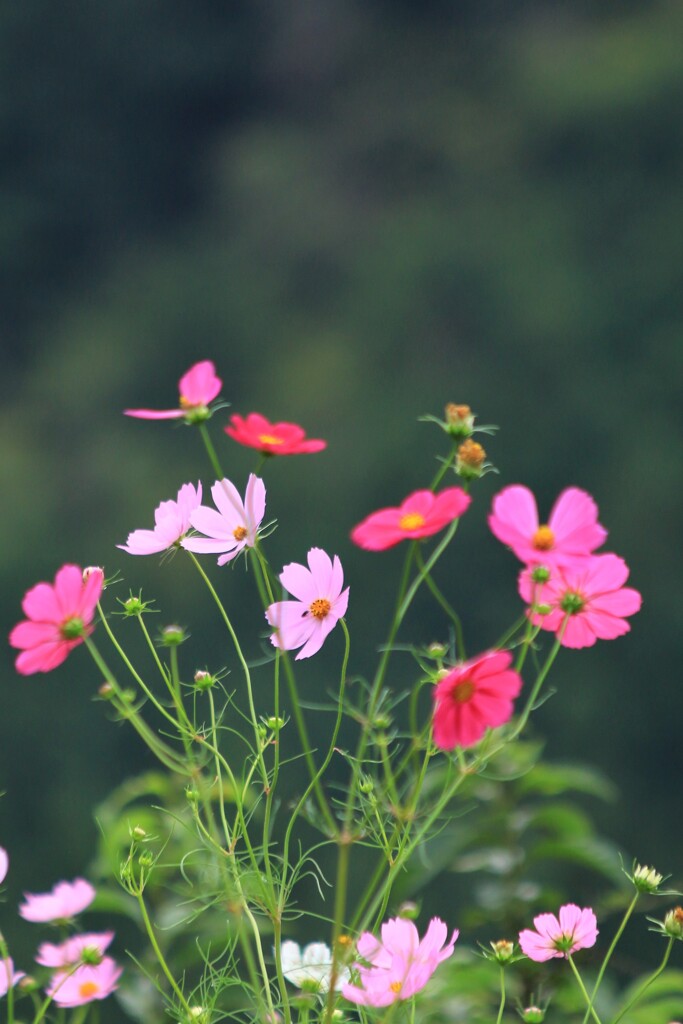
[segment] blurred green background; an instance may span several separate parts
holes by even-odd
[[[269,511],[281,524],[269,545],[273,565],[301,559],[314,543],[340,554],[351,589],[352,670],[366,672],[385,631],[402,554],[373,555],[352,549],[347,531],[371,509],[396,502],[431,478],[443,436],[416,417],[462,401],[502,431],[485,446],[501,474],[482,481],[439,579],[464,618],[470,652],[486,648],[519,612],[516,560],[489,535],[485,520],[493,492],[513,481],[530,485],[546,513],[559,490],[572,483],[594,493],[610,535],[606,547],[625,557],[645,601],[628,637],[562,656],[554,679],[559,692],[536,716],[552,760],[587,759],[616,781],[622,797],[601,813],[601,824],[624,851],[682,879],[680,803],[680,611],[683,445],[681,430],[683,142],[683,8],[674,2],[359,2],[332,0],[303,3],[118,0],[115,4],[25,0],[0,8],[0,295],[5,396],[1,409],[3,580],[0,603],[5,635],[19,618],[23,591],[68,560],[122,571],[127,586],[159,599],[159,625],[178,620],[190,629],[186,672],[224,658],[195,579],[181,560],[133,559],[115,548],[185,481],[213,480],[192,430],[122,417],[124,407],[171,408],[181,374],[198,359],[213,358],[234,411],[297,421],[330,444],[326,454],[272,462],[267,468]],[[88,656],[80,650],[51,676],[18,677],[5,647],[0,725],[0,842],[12,852],[9,899],[84,871],[98,841],[91,810],[119,781],[150,764],[127,731],[108,722]],[[255,460],[221,433],[226,411],[210,422],[225,466],[240,488]],[[219,576],[259,651],[260,610],[243,604],[240,569]],[[305,666],[300,677],[308,695],[328,686],[341,644]],[[444,623],[425,600],[403,638],[420,642],[444,638]],[[396,660],[396,687],[408,685],[415,671],[408,657]]]

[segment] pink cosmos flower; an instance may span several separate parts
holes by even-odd
[[[65,1007],[77,1007],[96,1000],[104,1000],[116,989],[118,980],[123,970],[111,957],[106,957],[97,965],[82,965],[71,973],[57,971],[53,976],[49,986],[46,991],[57,1005]]]
[[[0,997],[6,995],[9,988],[14,986],[20,980],[25,976],[25,972],[18,972],[14,970],[14,966],[12,958],[8,957],[5,959],[0,958]]]
[[[478,742],[488,728],[500,726],[510,719],[513,709],[513,700],[520,692],[523,684],[519,673],[509,668],[513,655],[508,651],[491,651],[455,667],[437,683],[434,692],[433,736],[435,744],[443,750],[451,750],[457,746],[468,747]]]
[[[24,675],[50,671],[62,663],[73,648],[82,643],[84,638],[92,632],[92,622],[103,587],[104,577],[101,569],[93,568],[84,581],[82,569],[75,565],[65,565],[56,573],[54,585],[44,582],[38,583],[26,593],[21,607],[28,618],[15,626],[9,637],[10,645],[21,650],[15,662],[17,671]]]
[[[349,588],[343,589],[343,572],[339,558],[335,555],[333,560],[320,548],[312,548],[308,553],[308,569],[299,563],[291,563],[284,568],[279,578],[284,588],[295,596],[296,600],[275,602],[266,609],[267,622],[276,629],[271,638],[271,644],[282,650],[291,650],[302,647],[295,660],[309,657],[317,652],[339,619],[343,617],[347,609]]]
[[[561,642],[564,647],[581,648],[594,645],[597,639],[613,639],[628,632],[631,626],[623,618],[636,613],[641,605],[641,594],[634,589],[623,586],[629,574],[625,561],[613,553],[588,557],[554,570],[546,584],[534,584],[530,569],[522,571],[519,580],[519,593],[526,602],[550,607],[550,613],[543,615],[530,611],[533,623],[559,635],[567,618]]]
[[[207,360],[193,365],[179,381],[179,408],[167,410],[132,409],[124,410],[124,414],[132,417],[156,420],[186,417],[189,421],[206,419],[208,415],[208,405],[221,392],[222,380],[216,376],[214,362]]]
[[[80,878],[70,882],[58,882],[49,893],[35,894],[25,893],[25,902],[19,906],[19,913],[26,920],[32,922],[48,922],[58,920],[68,920],[81,912],[90,905],[95,896],[95,890],[91,884],[85,880]]]
[[[504,489],[494,498],[492,512],[488,519],[491,530],[498,539],[509,546],[520,560],[528,564],[544,564],[550,566],[567,563],[578,556],[587,556],[604,542],[607,532],[597,521],[598,510],[594,500],[586,492],[574,487],[565,489],[556,500],[547,522],[540,526],[535,498],[529,489],[519,484]]]
[[[447,928],[444,922],[435,917],[430,922],[424,938],[420,941],[418,932],[413,922],[400,918],[393,918],[383,924],[381,930],[381,941],[368,932],[362,934],[357,943],[357,951],[363,962],[354,964],[361,985],[346,983],[342,990],[344,997],[357,1004],[376,1007],[387,1006],[397,1001],[411,998],[425,986],[439,964],[452,955],[459,932],[455,929],[447,946]]]
[[[385,550],[405,540],[412,540],[431,536],[462,515],[472,500],[460,487],[449,487],[437,494],[427,490],[419,490],[408,496],[399,507],[382,509],[371,514],[352,530],[351,540],[363,549],[375,551]]]
[[[272,423],[259,413],[251,413],[245,418],[237,414],[230,416],[230,425],[224,428],[227,434],[242,445],[255,448],[265,454],[274,455],[288,455],[318,452],[326,448],[328,442],[318,439],[306,439],[304,429],[296,424],[286,422]]]
[[[161,552],[178,545],[189,529],[192,513],[200,506],[202,497],[202,487],[200,482],[196,487],[188,483],[181,487],[175,500],[162,501],[155,511],[155,525],[153,529],[138,529],[129,534],[125,545],[116,545],[131,555],[147,555]]]
[[[598,932],[596,917],[591,908],[582,909],[572,903],[561,907],[559,911],[559,919],[550,913],[541,914],[534,918],[535,931],[526,929],[519,933],[519,943],[524,955],[537,962],[543,962],[553,958],[566,958],[578,950],[591,947],[595,944]]]
[[[39,947],[35,958],[37,963],[44,966],[55,968],[64,968],[72,966],[80,962],[94,964],[100,961],[114,937],[114,931],[102,933],[92,933],[75,935],[60,944],[42,943]]]
[[[0,883],[2,883],[7,875],[9,864],[9,858],[7,852],[4,848],[0,847]]]
[[[187,537],[181,543],[181,547],[197,553],[214,553],[225,552],[217,560],[220,566],[235,558],[245,546],[253,547],[256,541],[258,529],[265,515],[265,485],[259,477],[250,474],[243,503],[234,484],[227,479],[216,481],[212,488],[212,496],[218,511],[204,506],[195,507],[190,517],[190,524],[206,537]]]

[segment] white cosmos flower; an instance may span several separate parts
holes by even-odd
[[[316,942],[308,944],[302,949],[296,942],[289,940],[281,944],[281,960],[284,977],[300,989],[325,993],[329,990],[330,977],[332,968],[332,953],[325,943]],[[349,969],[339,965],[335,989],[340,989],[343,984],[349,980]]]

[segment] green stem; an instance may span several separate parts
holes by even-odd
[[[583,1020],[582,1024],[587,1024],[593,1004],[602,981],[605,971],[618,942],[634,910],[640,894],[637,890],[627,910],[607,952],[601,966],[590,997],[590,1002]]]
[[[456,636],[456,656],[458,660],[465,660],[466,657],[462,624],[460,618],[444,596],[432,577],[426,570],[421,551],[418,548],[417,555],[417,564],[430,591],[453,624]]]
[[[501,996],[497,1018],[496,1020],[496,1024],[501,1024],[506,1001],[505,976],[505,971],[502,965],[500,967],[500,982]]]
[[[617,1024],[630,1009],[639,1001],[646,991],[654,982],[664,970],[666,966],[673,946],[674,938],[670,937],[665,951],[663,959],[660,965],[638,991],[628,1003],[613,1019],[612,1024]]]
[[[142,892],[138,891],[136,894],[138,903],[147,934],[151,945],[162,970],[186,1013],[191,1020],[191,1008],[184,995],[177,983],[167,963],[159,946],[151,921],[148,914]]]
[[[225,475],[222,469],[216,452],[205,423],[200,423],[199,428],[207,453],[213,469],[218,479],[223,479]]]
[[[572,957],[571,954],[567,954],[567,958],[573,972],[578,985],[586,1002],[589,1007],[589,1011],[596,1024],[602,1024],[595,1010],[591,1005],[591,1000]]]

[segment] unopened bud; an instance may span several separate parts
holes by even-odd
[[[481,477],[486,457],[486,452],[482,445],[469,438],[458,447],[455,470],[463,479],[475,479]]]
[[[169,625],[162,630],[161,641],[164,646],[171,647],[177,646],[183,643],[187,638],[185,631],[180,625]]]
[[[666,914],[663,925],[665,933],[670,936],[679,939],[683,938],[683,907],[679,906]]]
[[[543,565],[537,565],[530,572],[531,580],[535,583],[544,584],[548,582],[552,576],[549,568]]]
[[[196,787],[188,785],[185,789],[185,793],[187,800],[191,803],[196,804],[199,800],[200,796],[199,792]]]
[[[148,834],[145,829],[138,825],[137,825],[130,829],[130,834],[133,839],[140,841],[145,839]]]
[[[145,607],[145,602],[143,602],[140,596],[132,595],[123,602],[122,605],[125,615],[131,617],[136,617],[141,614]]]
[[[275,732],[280,731],[286,724],[284,719],[278,716],[270,716],[265,719],[265,724],[268,730]]]
[[[392,721],[389,715],[379,713],[374,720],[374,725],[376,729],[380,730],[384,730],[388,729],[392,725]]]
[[[373,779],[369,776],[365,775],[361,775],[359,786],[360,792],[365,795],[372,793],[374,789],[374,783]]]
[[[494,957],[498,963],[503,964],[508,962],[512,958],[514,951],[514,943],[508,940],[498,940],[500,941],[490,942]]]
[[[196,1006],[196,1005],[189,1008],[187,1019],[190,1024],[208,1024],[210,1018],[208,1010],[201,1006]]]
[[[194,682],[197,689],[204,691],[209,689],[216,683],[216,679],[210,672],[203,670],[198,670],[194,676]]]
[[[138,859],[139,866],[143,868],[150,868],[154,865],[155,859],[153,853],[146,851],[141,853]]]
[[[534,613],[543,616],[548,615],[552,612],[552,607],[548,604],[539,604],[535,605],[533,609]]]
[[[410,920],[415,920],[419,916],[420,910],[420,905],[413,901],[405,901],[398,907],[398,916],[403,919]]]
[[[109,682],[105,682],[98,688],[98,694],[101,698],[106,700],[111,699],[114,695],[114,689]]]
[[[428,646],[427,651],[428,656],[436,660],[443,658],[447,654],[448,650],[447,646],[444,643],[434,642]]]
[[[646,866],[636,865],[633,872],[632,881],[637,890],[641,892],[653,893],[657,890],[663,879],[663,876],[653,868]]]
[[[526,1024],[542,1024],[545,1018],[545,1011],[539,1007],[535,1006],[531,1006],[521,1011],[520,1014],[522,1021]]]
[[[103,961],[103,955],[100,949],[96,946],[87,946],[82,949],[80,958],[82,964],[92,966],[97,966]]]
[[[454,437],[459,437],[466,438],[472,433],[474,425],[474,415],[469,406],[452,403],[448,403],[445,408],[445,417],[446,427],[449,433]]]
[[[82,577],[84,582],[92,575],[96,573],[100,575],[104,578],[104,571],[102,567],[94,566],[88,566],[83,569]]]

